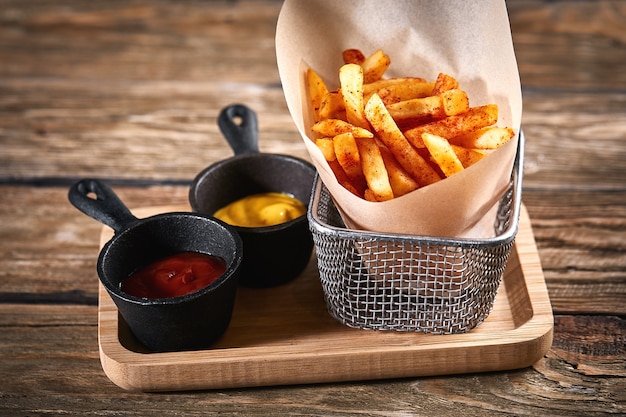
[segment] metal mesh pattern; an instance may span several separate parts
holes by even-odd
[[[346,229],[328,192],[320,180],[316,180],[313,198],[309,207],[308,217],[315,245],[319,272],[328,312],[346,326],[364,329],[408,331],[442,334],[465,333],[480,324],[490,313],[517,231],[521,198],[521,174],[523,146],[523,137],[520,133],[519,148],[509,188],[500,200],[495,227],[496,237],[488,239],[450,239],[364,232]]]

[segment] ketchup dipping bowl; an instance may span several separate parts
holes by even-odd
[[[115,232],[113,238],[105,244],[100,253],[97,264],[99,279],[116,305],[120,314],[137,340],[152,352],[192,350],[207,348],[221,337],[230,323],[237,289],[243,249],[241,239],[232,227],[214,218],[195,213],[178,212],[161,214],[143,219],[136,218],[109,187],[97,180],[85,179],[78,182],[70,188],[68,195],[70,202],[82,212],[112,228]],[[122,290],[122,283],[136,272],[166,258],[188,253],[201,254],[214,259],[221,259],[225,265],[224,272],[207,285],[186,294],[155,298],[128,294]]]
[[[316,170],[311,163],[293,156],[259,152],[257,121],[256,114],[244,105],[231,105],[222,110],[218,118],[218,126],[236,155],[230,158],[214,163],[199,173],[192,182],[189,193],[189,201],[193,211],[212,216],[221,208],[244,197],[272,192],[287,194],[297,199],[307,207],[311,197]],[[312,235],[309,228],[305,210],[303,215],[280,224],[258,227],[233,226],[242,238],[244,250],[244,256],[240,280],[240,284],[247,287],[273,287],[287,282],[297,277],[305,268],[310,260],[313,248]]]

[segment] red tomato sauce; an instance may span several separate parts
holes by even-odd
[[[226,262],[219,257],[195,252],[183,252],[162,259],[137,270],[121,282],[121,291],[133,296],[152,299],[177,297],[197,291],[209,285],[224,273],[226,269]]]

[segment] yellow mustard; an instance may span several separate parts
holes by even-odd
[[[286,222],[302,215],[306,212],[306,208],[303,203],[294,197],[285,193],[271,192],[251,195],[235,201],[220,209],[214,213],[215,217],[233,226],[248,227],[261,227],[274,225]]]

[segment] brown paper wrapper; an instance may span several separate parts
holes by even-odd
[[[521,87],[505,3],[501,0],[483,0],[479,2],[468,2],[464,0],[433,1],[342,1],[326,0],[308,1],[286,0],[281,10],[276,30],[276,48],[278,68],[288,108],[322,180],[332,196],[348,228],[389,233],[445,237],[484,238],[494,237],[493,227],[498,201],[508,185],[516,153],[522,110]],[[440,71],[452,75],[467,93],[472,107],[492,103],[499,106],[499,126],[512,127],[516,132],[514,139],[473,166],[444,180],[385,202],[368,202],[353,195],[338,183],[323,156],[313,141],[312,118],[305,87],[305,71],[308,66],[316,70],[331,89],[338,87],[338,70],[342,63],[342,51],[349,48],[359,48],[367,55],[381,48],[392,60],[385,77],[418,76],[434,81]]]

